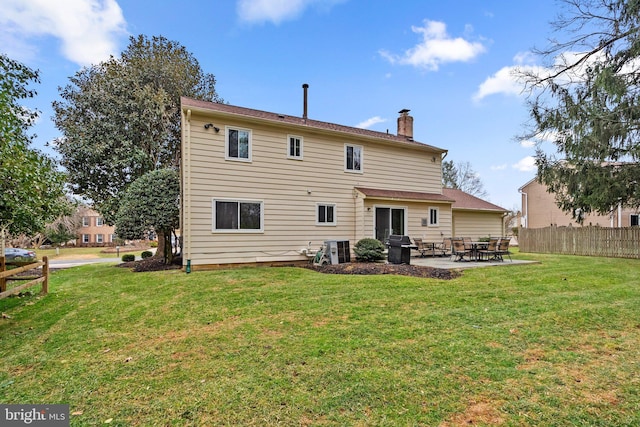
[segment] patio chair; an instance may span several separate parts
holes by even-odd
[[[510,256],[511,254],[509,250],[509,245],[510,239],[508,238],[504,238],[504,237],[499,240],[498,247],[496,251],[496,259],[501,260],[499,261],[504,261],[503,256],[507,255],[512,263],[512,260]]]
[[[436,252],[436,255],[441,256],[449,256],[449,258],[452,254],[452,243],[451,238],[444,238],[442,242],[434,245],[434,252]]]
[[[452,257],[454,257],[454,261],[471,261],[472,249],[466,249],[464,243],[463,239],[459,238],[453,238],[452,241]],[[467,259],[464,258],[467,257]]]
[[[464,246],[466,250],[472,251],[473,249],[472,239],[468,237],[463,237],[462,239],[464,243]]]
[[[422,238],[413,238],[414,243],[416,247],[417,248],[413,248],[416,250],[420,253],[420,257],[423,258],[426,256],[426,253],[431,252],[431,249],[428,245],[423,242]]]
[[[486,260],[492,259],[496,260],[499,238],[490,238],[486,249],[482,249],[478,250],[478,256],[482,259],[486,256]]]

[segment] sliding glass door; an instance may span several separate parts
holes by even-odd
[[[391,208],[377,207],[375,211],[375,238],[384,243],[388,239],[388,235],[395,234],[405,235],[405,208]]]

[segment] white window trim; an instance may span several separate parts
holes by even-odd
[[[362,174],[364,169],[364,150],[363,146],[349,143],[345,143],[343,152],[344,160],[344,171],[349,173],[353,173]],[[360,170],[350,169],[347,168],[347,148],[349,147],[358,148],[360,151]]]
[[[265,214],[264,207],[264,201],[262,200],[239,199],[225,198],[212,198],[212,233],[244,233],[242,234],[250,233],[256,234],[257,233],[264,233],[264,218]],[[216,201],[226,202],[249,203],[260,203],[260,229],[216,229]]]
[[[297,160],[303,160],[303,158],[304,140],[302,136],[294,135],[287,135],[287,142],[286,146],[287,152],[287,157],[288,159]],[[291,140],[292,138],[299,139],[300,143],[300,154],[299,156],[291,155],[290,152],[290,148]]]
[[[104,244],[104,235],[102,234],[96,234],[96,243],[102,244],[103,242]]]
[[[252,162],[252,130],[244,128],[232,126],[225,126],[225,160],[243,162],[249,163]],[[232,157],[229,156],[229,130],[244,131],[248,133],[248,158]]]
[[[82,243],[91,243],[90,235],[88,234],[82,234]],[[86,240],[85,242],[85,238],[86,236]]]
[[[90,227],[90,217],[83,216],[82,219],[82,226],[85,227]]]
[[[315,206],[315,217],[316,225],[319,226],[337,226],[337,205],[336,203],[324,202],[318,202]],[[318,209],[321,206],[332,206],[333,208],[333,222],[320,222],[319,220]]]
[[[104,219],[101,217],[96,217],[96,227],[103,227],[104,225]]]
[[[437,207],[429,207],[428,216],[428,226],[431,227],[437,227],[439,226],[440,216],[439,208]],[[432,210],[436,212],[436,222],[434,223],[431,222],[431,214]]]

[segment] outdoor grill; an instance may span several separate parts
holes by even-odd
[[[403,235],[390,235],[388,241],[388,262],[392,264],[410,264],[411,253],[411,249],[418,249],[410,240],[409,236]]]

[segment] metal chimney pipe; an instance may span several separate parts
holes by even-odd
[[[302,85],[303,91],[303,119],[307,120],[307,99],[308,101],[307,94],[309,85],[305,83],[305,84]]]

